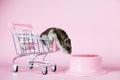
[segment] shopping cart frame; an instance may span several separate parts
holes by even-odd
[[[46,58],[48,54],[49,53],[53,53],[57,51],[56,49],[55,51],[55,41],[51,40],[47,38],[40,38],[40,36],[36,34],[33,33],[32,29],[32,25],[30,24],[18,24],[11,22],[10,21],[9,25],[8,25],[11,30],[13,41],[15,49],[17,56],[13,58],[12,62],[13,66],[13,70],[14,72],[18,72],[18,66],[26,66],[24,65],[20,65],[15,63],[17,59],[21,57],[34,55],[34,56],[30,61],[29,59],[28,66],[31,70],[34,66],[42,67],[42,74],[45,75],[46,75],[48,71],[47,68],[50,67],[51,67],[51,71],[54,72],[55,72],[57,67],[56,64],[51,63],[47,61],[46,62]],[[23,33],[17,33],[16,30],[17,26],[22,27],[26,27],[27,29],[20,31]],[[42,61],[35,61],[35,60],[38,56],[42,55],[43,55],[43,57]],[[43,41],[47,43],[47,45],[46,45],[43,43],[41,42]],[[53,43],[51,44],[49,46],[49,43]],[[18,52],[18,48],[19,46],[19,50]],[[16,41],[17,38],[17,43]],[[42,50],[39,49],[41,48]]]

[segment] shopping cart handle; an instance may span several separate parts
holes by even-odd
[[[9,22],[8,25],[10,29],[13,28],[15,28],[17,26],[21,26],[26,27],[31,29],[32,27],[32,25],[30,24],[19,24],[11,22]]]

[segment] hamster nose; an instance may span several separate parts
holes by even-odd
[[[71,53],[71,49],[72,48],[68,47],[67,48],[68,53]]]

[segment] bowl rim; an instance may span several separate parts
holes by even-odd
[[[75,57],[87,57],[85,58],[90,57],[101,57],[99,55],[95,54],[73,54],[70,56]]]

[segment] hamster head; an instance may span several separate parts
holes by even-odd
[[[63,48],[64,48],[66,53],[71,54],[72,50],[71,43],[71,39],[65,39],[63,43]]]

